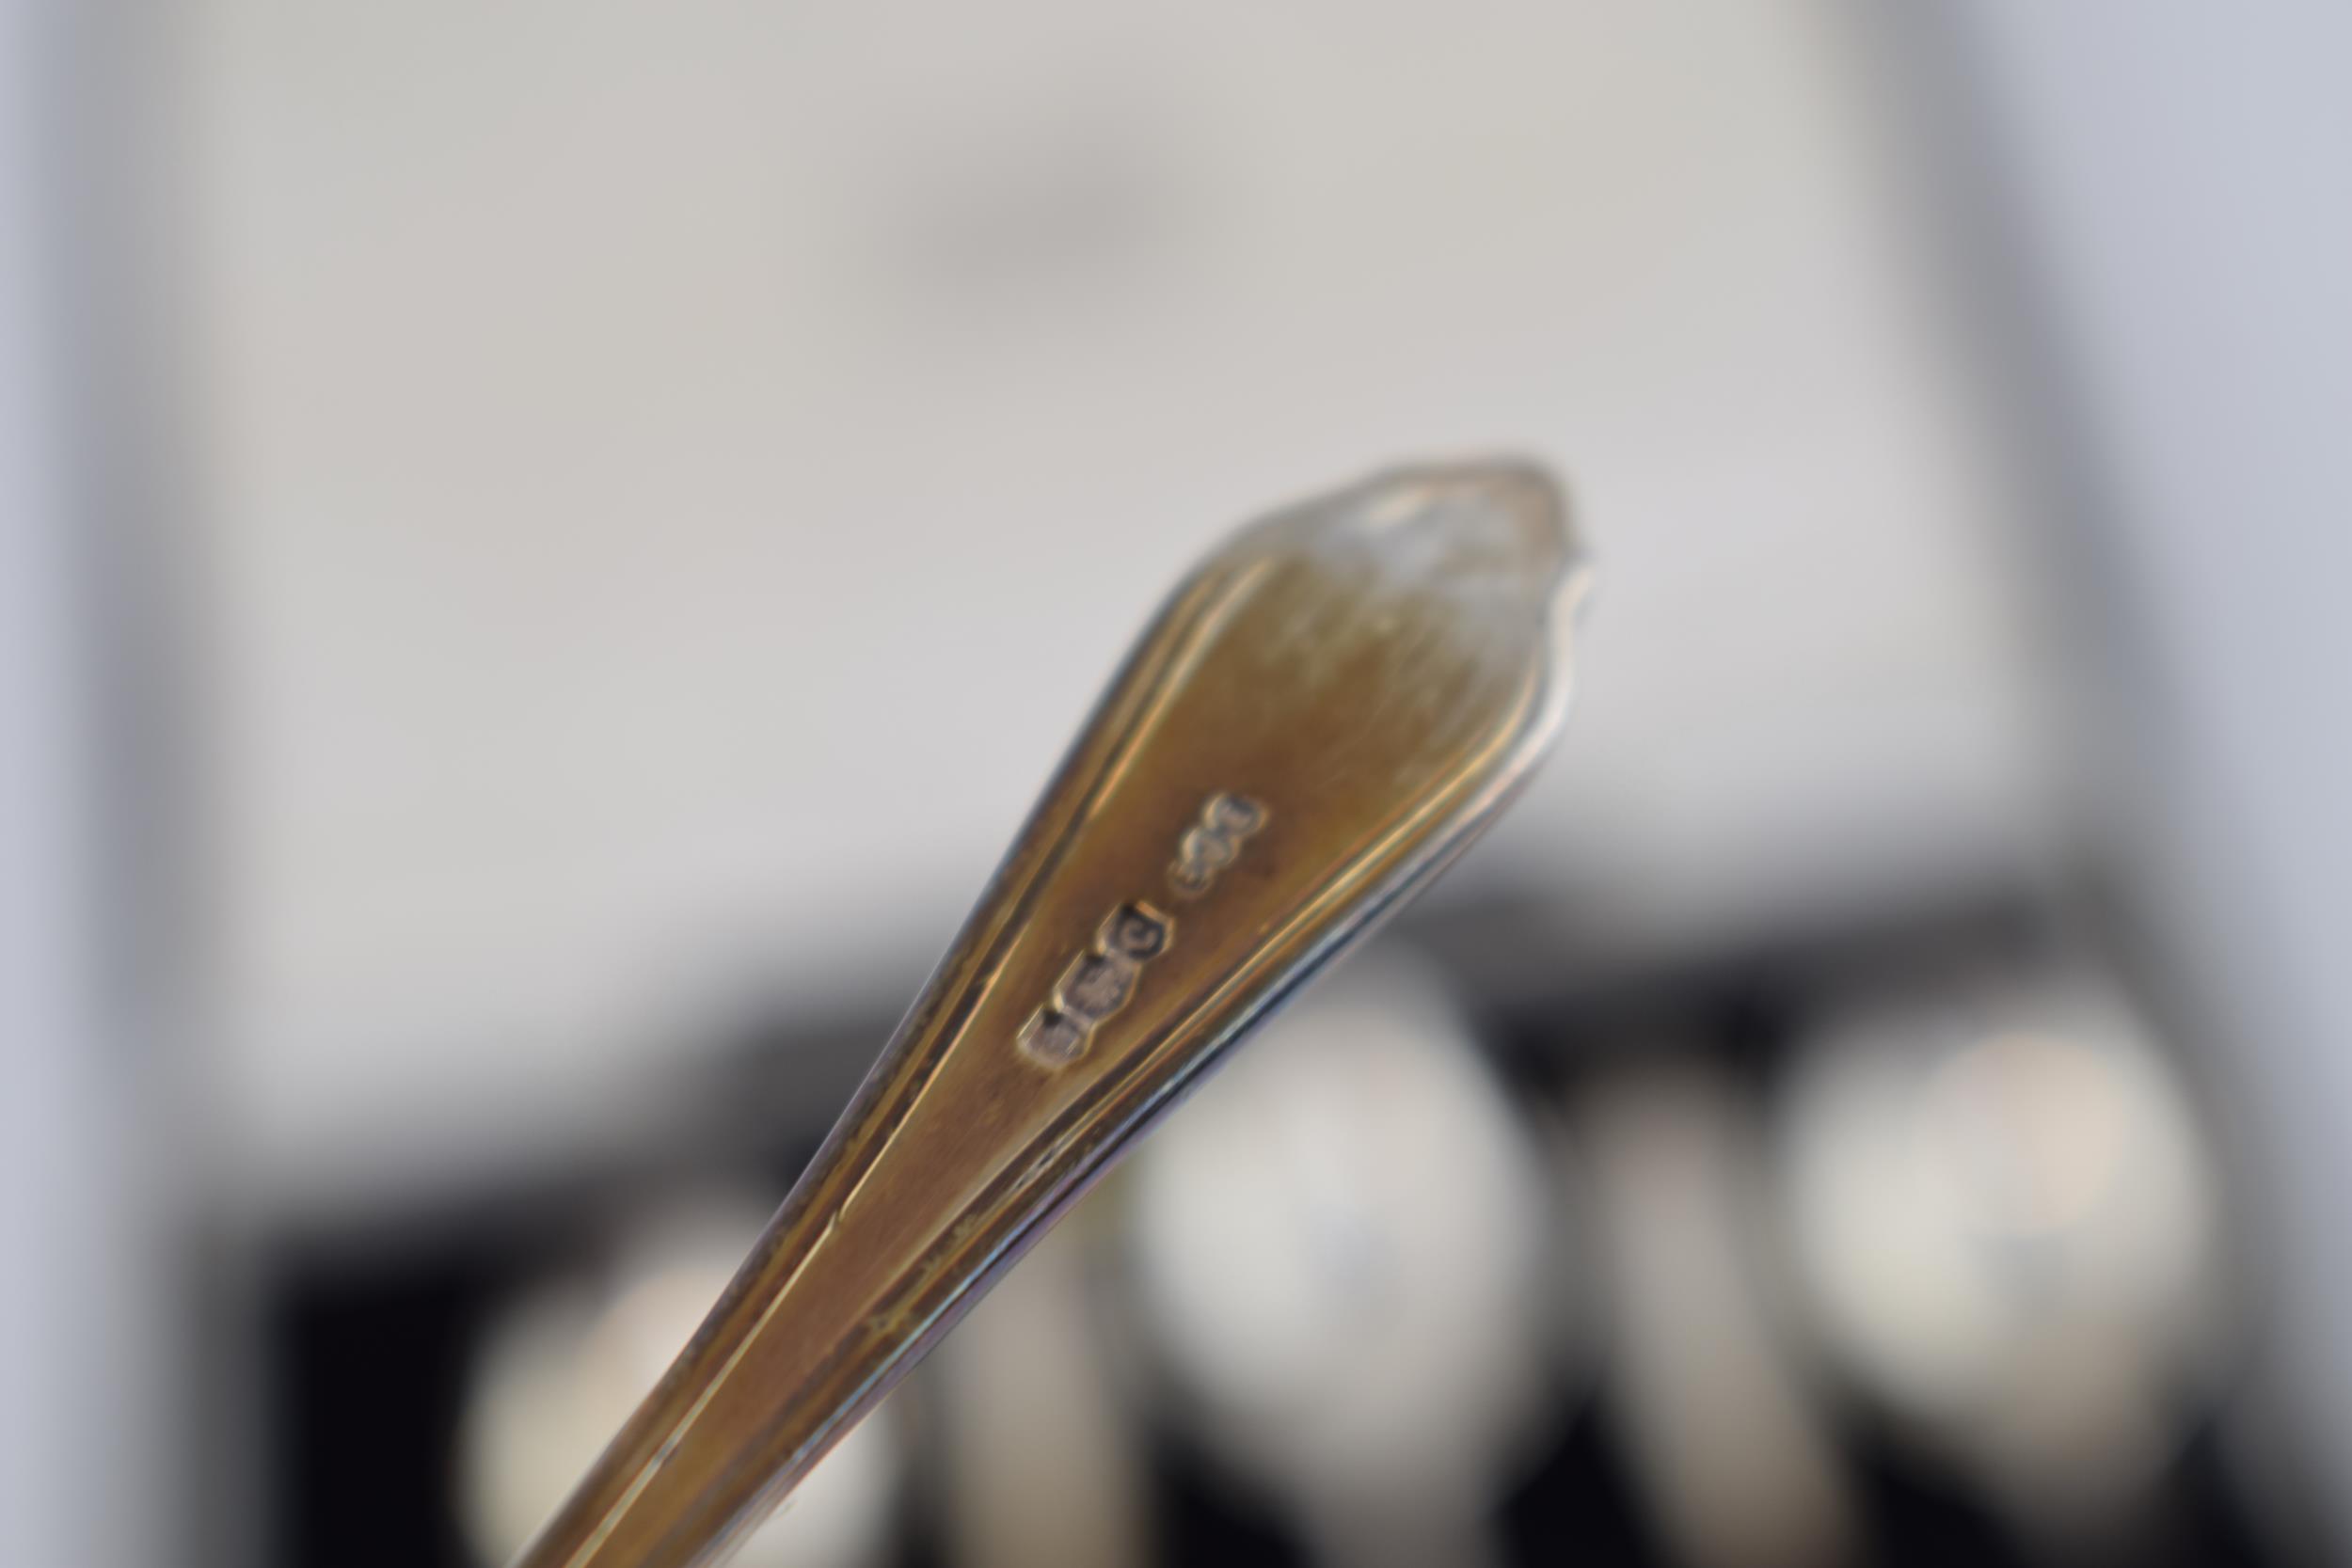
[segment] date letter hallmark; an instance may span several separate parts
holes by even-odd
[[[1219,791],[1205,801],[1198,822],[1185,831],[1168,872],[1170,884],[1181,897],[1195,898],[1206,894],[1219,873],[1237,857],[1243,841],[1263,827],[1268,814],[1263,806],[1246,797]]]
[[[1019,1049],[1032,1061],[1052,1070],[1067,1066],[1086,1053],[1095,1027],[1129,1003],[1144,966],[1166,951],[1176,930],[1173,918],[1141,899],[1120,905],[1102,924],[1089,947],[1071,962],[1055,986],[1050,1000],[1030,1016],[1019,1035]],[[1196,898],[1206,893],[1219,872],[1235,860],[1243,841],[1260,830],[1267,819],[1266,808],[1244,797],[1219,792],[1205,801],[1197,822],[1184,832],[1168,872],[1170,884],[1182,897]]]

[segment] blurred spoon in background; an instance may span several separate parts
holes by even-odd
[[[1134,1176],[1135,1242],[1143,1316],[1172,1386],[1213,1449],[1239,1472],[1289,1502],[1321,1560],[1337,1568],[1496,1562],[1487,1513],[1513,1475],[1521,1444],[1556,1392],[1546,1365],[1545,1290],[1552,1235],[1543,1164],[1448,994],[1430,975],[1384,951],[1270,1029],[1265,1046],[1214,1086],[1144,1154]]]
[[[1855,1502],[1839,1455],[1799,1365],[1765,1265],[1769,1248],[1761,1132],[1746,1097],[1716,1069],[1665,1055],[1608,1073],[1577,1099],[1572,1122],[1590,1164],[1600,1276],[1606,1284],[1603,1369],[1605,1407],[1625,1435],[1635,1478],[1657,1528],[1691,1568],[1814,1568],[1851,1560],[1856,1540]]]
[[[2070,974],[1978,981],[1851,1006],[1821,1026],[1796,1070],[1788,1099],[1779,1172],[1799,1266],[1825,1348],[1867,1393],[1979,1476],[2029,1530],[2077,1535],[2122,1528],[2180,1449],[2218,1345],[2224,1316],[2218,1175],[2179,1078],[2117,988],[2080,969]]]

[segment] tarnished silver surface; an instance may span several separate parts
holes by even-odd
[[[1283,996],[1439,870],[1504,803],[1551,742],[1566,704],[1568,669],[1555,639],[1586,578],[1557,486],[1534,467],[1492,462],[1402,468],[1278,513],[1238,532],[1182,583],[1127,659],[965,927],[855,1099],[704,1326],[516,1568],[651,1568],[713,1561],[784,1495],[1053,1218]]]

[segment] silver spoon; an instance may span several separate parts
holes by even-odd
[[[1556,486],[1536,467],[1493,462],[1404,468],[1288,508],[1237,532],[1183,582],[1128,657],[967,923],[855,1098],[705,1323],[577,1489],[516,1560],[516,1568],[677,1568],[718,1561],[1097,1176],[1283,998],[1448,864],[1522,784],[1555,736],[1568,693],[1566,661],[1552,647],[1586,578]]]

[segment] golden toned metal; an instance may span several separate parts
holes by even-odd
[[[972,915],[855,1099],[695,1338],[515,1568],[680,1568],[721,1559],[1122,1149],[1292,990],[1438,871],[1505,802],[1552,740],[1567,696],[1564,612],[1585,580],[1556,486],[1533,467],[1492,463],[1398,469],[1245,528],[1182,583],[1116,678]]]

